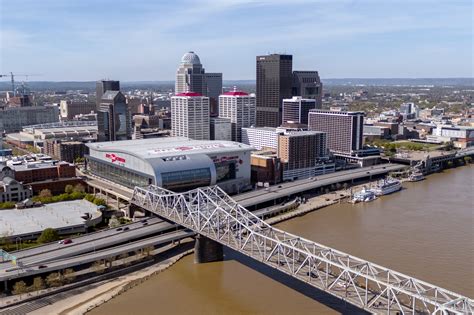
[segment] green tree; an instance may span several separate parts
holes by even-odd
[[[85,187],[81,184],[79,183],[75,185],[73,189],[74,192],[85,193]]]
[[[469,156],[465,156],[464,159],[465,163],[468,164],[472,162],[472,158]]]
[[[46,282],[49,287],[58,287],[62,285],[63,284],[63,280],[62,276],[60,272],[56,272],[49,274],[46,278]]]
[[[66,185],[65,188],[65,193],[70,194],[73,192],[74,188],[73,186],[69,184],[70,185]]]
[[[92,264],[92,269],[98,274],[100,274],[104,272],[105,268],[104,264],[100,261],[97,261]]]
[[[107,206],[107,204],[105,200],[101,198],[97,197],[95,199],[94,197],[93,203],[98,206]]]
[[[42,277],[36,277],[33,279],[33,283],[30,288],[31,288],[31,291],[37,291],[38,295],[39,293],[39,291],[44,289],[45,287],[45,282]]]
[[[75,271],[71,268],[67,268],[69,269],[65,269],[63,273],[64,279],[64,280],[66,283],[70,283],[74,281],[76,277]]]
[[[56,241],[59,239],[59,235],[58,235],[57,231],[51,228],[46,228],[41,234],[37,240],[40,243],[47,243],[51,242]]]
[[[48,189],[44,189],[42,190],[41,190],[38,196],[41,198],[51,198],[52,196],[52,194],[50,190]]]
[[[13,294],[18,295],[16,294],[20,295],[20,299],[21,299],[21,295],[27,292],[28,290],[28,288],[25,282],[23,281],[19,281],[18,283],[17,281],[13,287]]]
[[[119,220],[117,218],[115,215],[112,215],[109,221],[109,228],[114,228],[119,226],[120,224]]]
[[[95,198],[94,195],[90,194],[86,194],[84,198],[86,200],[90,202],[93,202]]]

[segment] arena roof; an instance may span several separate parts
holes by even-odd
[[[125,153],[137,156],[143,159],[162,157],[179,154],[206,154],[231,152],[240,151],[250,151],[254,149],[251,146],[237,142],[213,140],[194,140],[184,137],[167,137],[163,138],[157,138],[117,141],[108,142],[88,143],[87,146],[92,150]]]

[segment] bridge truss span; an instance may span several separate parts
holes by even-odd
[[[474,310],[474,301],[461,295],[328,247],[275,228],[265,222],[237,203],[217,186],[201,188],[178,194],[153,185],[147,188],[135,188],[131,202],[136,205],[185,227],[309,284],[371,313],[428,314],[472,314]]]

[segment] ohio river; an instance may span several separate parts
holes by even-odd
[[[403,184],[406,189],[371,202],[352,205],[347,203],[335,205],[279,224],[279,228],[443,287],[474,298],[474,166],[466,166],[430,176],[422,182]],[[338,301],[321,294],[299,282],[259,264],[235,252],[226,251],[226,261],[204,264],[193,264],[193,256],[188,256],[169,269],[92,311],[91,314],[291,314],[315,313],[322,314],[353,313],[354,311]]]

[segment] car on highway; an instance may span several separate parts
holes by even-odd
[[[124,229],[120,227],[115,230],[117,231],[122,231]]]
[[[143,224],[144,226],[149,224],[147,223],[149,222],[143,222],[142,226]]]
[[[38,269],[42,269],[47,268],[47,265],[40,265],[39,264]]]
[[[58,243],[58,244],[62,244],[64,245],[72,243],[72,240],[70,239],[62,239],[64,240],[60,240]]]
[[[123,231],[125,231],[129,230],[129,227],[125,227],[124,226]]]

